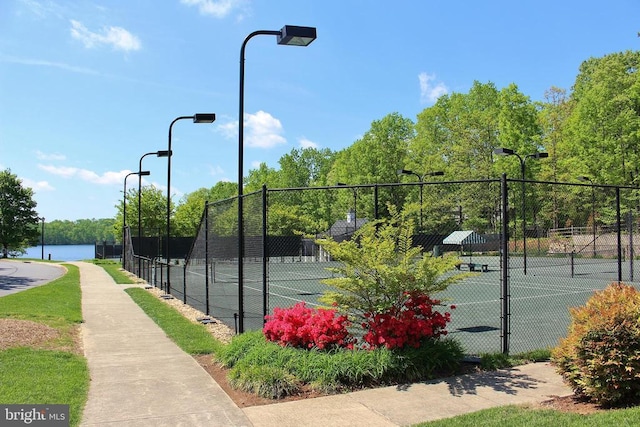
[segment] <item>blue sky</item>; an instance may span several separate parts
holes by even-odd
[[[318,37],[308,48],[279,46],[273,36],[256,36],[247,45],[245,67],[245,172],[263,162],[275,168],[280,157],[292,149],[309,146],[339,150],[351,145],[370,128],[371,122],[395,111],[412,120],[444,93],[467,92],[475,80],[502,88],[513,82],[534,101],[543,100],[545,91],[554,86],[569,90],[584,59],[640,48],[640,4],[637,0],[585,1],[471,1],[399,0],[395,2],[372,0],[95,0],[3,0],[0,6],[0,169],[9,168],[34,190],[39,214],[49,219],[112,218],[122,197],[124,175],[137,170],[142,154],[167,149],[169,125],[175,117],[212,112],[218,116],[214,124],[195,124],[185,119],[173,125],[171,190],[176,198],[197,189],[237,179],[239,50],[245,37],[255,30],[278,30],[285,25],[316,26]],[[166,191],[167,158],[144,157],[143,168],[152,172],[144,181]],[[127,188],[137,187],[137,177],[129,177]]]

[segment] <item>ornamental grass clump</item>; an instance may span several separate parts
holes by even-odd
[[[561,339],[558,346],[552,350],[552,360],[558,371],[573,390],[576,395],[604,406],[617,406],[640,403],[640,294],[634,287],[617,282],[611,284],[605,289],[594,294],[587,302],[585,306],[570,309],[571,321],[567,338]]]

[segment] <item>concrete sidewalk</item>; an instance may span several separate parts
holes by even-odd
[[[83,318],[82,333],[85,355],[88,361],[91,379],[88,401],[83,414],[81,426],[154,426],[251,426],[249,419],[199,365],[193,358],[178,348],[124,291],[126,286],[116,285],[113,280],[101,267],[89,263],[80,262],[72,264],[80,266]]]
[[[549,364],[538,363],[507,370],[469,375],[397,387],[386,387],[312,399],[239,409],[211,377],[192,358],[177,347],[153,321],[149,319],[124,291],[126,286],[115,284],[102,268],[89,263],[77,262],[81,275],[84,349],[90,369],[91,381],[88,401],[83,415],[82,426],[250,426],[258,427],[341,426],[407,426],[415,423],[449,417],[492,407],[510,404],[539,403],[554,395],[570,395],[572,390],[565,386]]]
[[[380,427],[403,426],[450,417],[493,407],[514,404],[535,404],[547,400],[552,396],[563,396],[572,394],[571,390],[562,383],[560,377],[548,363],[534,363],[515,368],[449,378],[422,383],[365,390],[341,395],[255,407],[244,408],[245,412],[255,427],[344,426]]]

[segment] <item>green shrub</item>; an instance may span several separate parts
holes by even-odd
[[[619,283],[613,283],[604,290],[596,293],[587,301],[586,306],[570,309],[571,321],[568,334],[552,352],[552,360],[558,371],[578,396],[606,406],[615,406],[640,402],[640,294],[634,287]]]

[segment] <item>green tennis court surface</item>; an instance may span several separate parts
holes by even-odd
[[[569,307],[580,306],[597,290],[603,289],[610,283],[617,280],[618,261],[610,259],[574,259],[573,264],[568,257],[527,257],[527,275],[523,274],[523,258],[513,257],[509,261],[508,275],[510,300],[509,313],[510,332],[508,336],[511,353],[515,353],[556,346],[559,338],[566,335],[569,322]],[[502,310],[500,257],[496,256],[475,256],[461,258],[463,262],[486,266],[486,271],[477,272],[436,296],[447,306],[440,309],[451,311],[452,320],[448,327],[449,335],[459,340],[469,354],[501,351],[502,339]],[[269,262],[266,277],[264,277],[261,263],[244,263],[244,289],[245,329],[260,329],[263,324],[263,308],[265,304],[270,314],[275,307],[288,307],[302,301],[311,306],[320,306],[319,297],[329,288],[320,281],[333,275],[328,269],[339,264],[331,262]],[[238,302],[237,264],[225,261],[211,264],[207,273],[204,266],[192,266],[188,269],[186,285],[187,303],[205,312],[205,277],[209,278],[209,294],[210,314],[231,326],[235,327]],[[184,291],[181,267],[172,270],[173,295],[182,299]],[[640,277],[640,271],[631,273],[636,266],[628,262],[623,264],[623,281],[633,284],[631,277]],[[268,292],[265,298],[263,278],[267,279]],[[453,310],[448,309],[451,304],[457,307]]]

